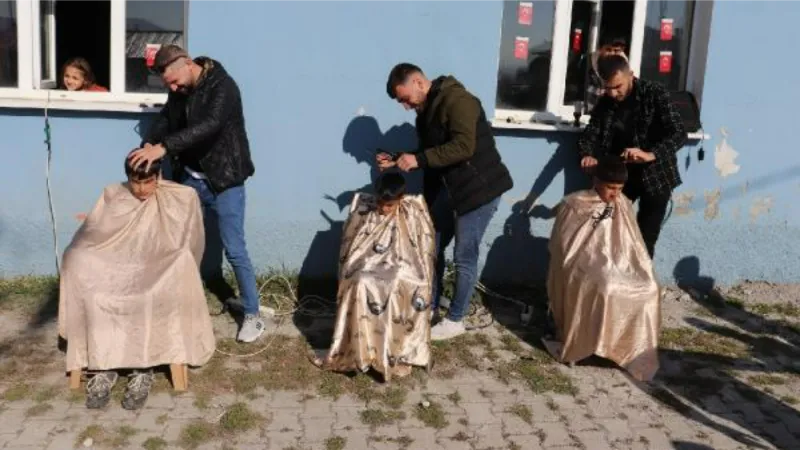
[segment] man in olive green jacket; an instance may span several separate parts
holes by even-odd
[[[444,251],[455,236],[454,260],[456,271],[456,281],[454,297],[450,303],[448,315],[431,329],[431,338],[435,340],[448,339],[463,333],[465,329],[463,323],[476,282],[480,243],[504,193],[513,187],[513,181],[497,150],[491,128],[480,101],[452,76],[442,76],[429,81],[419,67],[408,63],[400,63],[392,69],[387,84],[387,94],[409,110],[413,108],[417,112],[416,125],[420,151],[413,153],[403,153],[395,160],[387,153],[378,153],[377,162],[382,171],[394,165],[407,172],[417,169],[424,170],[424,192],[437,232],[437,272],[434,279],[433,306],[435,312],[438,307],[442,289],[441,281],[444,271]]]

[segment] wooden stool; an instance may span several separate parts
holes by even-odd
[[[173,387],[175,391],[186,391],[188,388],[188,368],[186,364],[170,364],[170,376],[172,381]],[[74,370],[70,372],[69,387],[71,389],[79,389],[81,385],[81,380],[82,370]]]

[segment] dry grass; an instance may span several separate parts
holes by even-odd
[[[663,328],[659,340],[659,347],[674,350],[684,350],[699,353],[705,353],[735,358],[745,358],[749,356],[749,350],[746,345],[737,340],[711,333],[687,327],[680,327],[676,328]]]
[[[416,405],[414,409],[414,416],[428,427],[439,429],[445,428],[449,423],[446,417],[446,415],[441,405],[433,401],[427,400],[427,406],[420,404]]]
[[[527,405],[521,404],[516,404],[508,408],[507,412],[514,415],[518,417],[527,423],[532,425],[532,421],[533,415],[531,409]]]

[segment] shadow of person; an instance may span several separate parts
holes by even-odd
[[[342,148],[345,153],[353,157],[357,164],[367,164],[369,168],[369,182],[359,188],[344,191],[336,196],[327,194],[323,197],[336,203],[340,211],[349,206],[357,192],[373,192],[373,186],[380,174],[375,158],[379,149],[390,152],[415,152],[417,145],[417,138],[414,126],[408,123],[391,127],[386,133],[382,133],[377,120],[370,116],[358,116],[350,122],[345,132],[342,142]],[[420,171],[405,174],[408,193],[422,193],[422,180]]]
[[[417,146],[416,129],[408,123],[392,127],[383,134],[376,119],[370,116],[358,116],[347,125],[342,141],[342,151],[353,158],[357,164],[366,164],[368,168],[368,183],[360,187],[346,190],[336,195],[325,194],[323,198],[336,204],[340,212],[347,210],[357,192],[373,193],[374,183],[380,174],[375,158],[378,149],[391,152],[414,152]],[[307,295],[318,296],[333,300],[337,295],[337,276],[339,264],[339,255],[345,218],[339,221],[333,219],[323,211],[319,212],[328,223],[328,229],[317,232],[313,239],[301,268],[298,281],[298,298],[302,300]],[[334,328],[335,301],[306,303],[295,312],[293,319],[295,324],[314,349],[328,349]],[[422,193],[421,173],[404,174],[408,193]]]
[[[512,207],[512,212],[504,223],[503,234],[497,237],[491,245],[480,278],[486,287],[492,291],[521,301],[534,307],[533,319],[537,320],[544,316],[547,306],[544,288],[549,260],[548,238],[534,236],[531,231],[531,217],[519,203]],[[539,328],[536,324],[523,326],[520,321],[522,310],[521,305],[504,299],[487,296],[485,303],[495,320],[502,325],[533,345],[540,346],[539,335],[531,336],[531,329]]]

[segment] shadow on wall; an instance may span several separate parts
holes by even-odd
[[[367,172],[364,180],[369,182],[361,186],[346,190],[334,196],[328,193],[323,193],[323,198],[332,202],[340,213],[348,208],[357,192],[372,192],[374,182],[380,173],[375,160],[376,150],[380,148],[390,152],[415,151],[417,144],[415,128],[408,123],[393,127],[382,133],[377,120],[370,116],[361,116],[352,120],[345,131],[342,143],[342,151],[353,158],[357,164],[366,164]],[[339,256],[344,220],[335,220],[323,208],[319,213],[328,225],[315,234],[301,267],[299,276],[298,297],[302,298],[307,295],[318,295],[331,299],[336,298],[336,279],[329,276],[338,272]],[[312,311],[309,315],[299,311],[294,315],[294,322],[314,348],[323,348],[328,347],[333,330],[333,316],[319,317]],[[422,193],[421,172],[405,174],[409,193]],[[331,305],[319,305],[324,309]]]
[[[519,287],[529,287],[542,284],[546,278],[549,259],[548,246],[549,237],[535,236],[531,230],[531,219],[548,220],[555,216],[554,205],[537,204],[538,199],[548,188],[559,173],[564,172],[564,195],[590,187],[590,179],[579,169],[579,158],[575,147],[577,135],[562,133],[544,133],[540,137],[530,133],[504,132],[500,135],[506,136],[532,138],[541,137],[551,144],[557,144],[553,154],[537,177],[525,199],[515,204],[510,215],[505,221],[502,235],[495,239],[488,253],[481,278],[488,285],[501,283]]]

